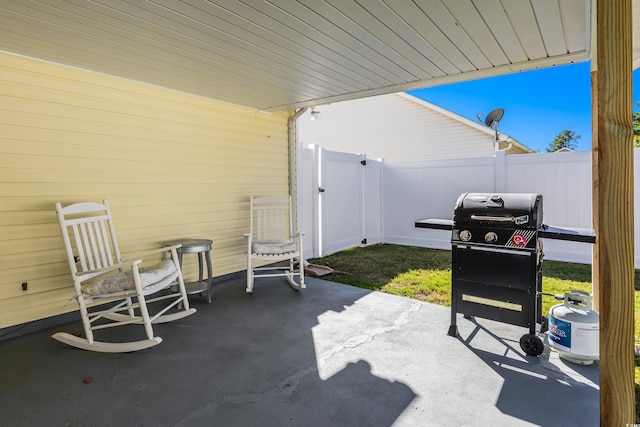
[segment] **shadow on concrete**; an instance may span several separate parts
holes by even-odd
[[[599,425],[599,386],[599,367],[597,362],[592,365],[586,366],[570,363],[556,357],[552,360],[547,338],[544,334],[545,352],[539,357],[526,356],[520,348],[518,335],[514,335],[514,330],[510,328],[504,336],[500,336],[492,330],[507,331],[496,322],[491,322],[491,328],[478,323],[477,319],[470,319],[475,327],[466,338],[459,338],[461,342],[481,360],[503,378],[504,382],[495,406],[502,412],[535,425],[568,425],[595,426]],[[474,346],[474,339],[481,334],[487,335],[496,341],[502,351],[497,353],[495,347],[490,351]],[[529,332],[524,328],[520,328],[522,334]],[[555,417],[561,415],[561,420]]]

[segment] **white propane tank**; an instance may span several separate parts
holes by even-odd
[[[582,365],[588,365],[599,359],[599,314],[592,309],[592,296],[586,291],[572,290],[564,295],[564,302],[551,307],[549,311],[549,326],[548,335],[550,348],[557,351],[562,359]]]

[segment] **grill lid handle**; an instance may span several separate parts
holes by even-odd
[[[471,220],[483,221],[506,222],[512,222],[518,225],[524,224],[529,221],[529,216],[525,215],[517,217],[487,216],[475,215],[471,215]]]

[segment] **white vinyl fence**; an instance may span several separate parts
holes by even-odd
[[[468,192],[483,192],[539,193],[543,195],[544,223],[550,226],[592,229],[592,206],[591,152],[544,153],[505,156],[501,151],[494,157],[396,163],[369,160],[366,156],[333,152],[315,146],[305,150],[300,192],[302,223],[305,233],[305,258],[318,257],[363,244],[387,243],[444,249],[450,249],[450,231],[415,228],[415,221],[428,218],[451,219],[455,202],[461,194]],[[544,239],[543,244],[545,259],[591,264],[592,244]],[[634,223],[639,219],[640,173],[635,173]],[[635,232],[635,247],[640,248],[640,232]],[[636,268],[640,268],[640,257],[636,254],[635,261]],[[635,160],[640,157],[640,149],[634,151]]]
[[[304,151],[302,181],[299,198],[302,209],[302,220],[304,235],[305,258],[318,257],[363,244],[382,243],[382,215],[383,211],[382,198],[382,162],[368,160],[365,155],[359,155],[328,151],[315,146]]]

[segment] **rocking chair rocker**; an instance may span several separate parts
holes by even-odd
[[[253,293],[254,279],[262,277],[286,277],[288,282],[293,289],[297,290],[305,288],[302,243],[302,232],[294,233],[291,205],[291,197],[266,196],[260,197],[252,196],[250,200],[250,232],[244,235],[247,239],[247,282],[246,293]],[[278,264],[286,260],[285,265]]]
[[[154,336],[152,324],[169,322],[194,314],[195,308],[190,309],[176,249],[181,245],[169,246],[125,258],[121,256],[108,202],[104,199],[103,203],[84,202],[63,206],[56,202],[56,211],[74,287],[75,295],[78,305],[85,334],[84,338],[63,332],[55,333],[52,338],[72,346],[91,351],[118,353],[136,351],[154,346],[162,342],[162,338]],[[94,340],[94,330],[139,323],[144,326],[147,339],[128,342],[102,342]],[[167,251],[171,257],[152,267],[141,267],[142,259],[155,255],[157,260]],[[148,304],[165,301],[155,314],[150,315]],[[172,285],[177,291],[169,290]],[[109,304],[108,308],[103,308],[105,304]],[[146,297],[158,293],[151,298]],[[168,312],[174,306],[174,311]]]

